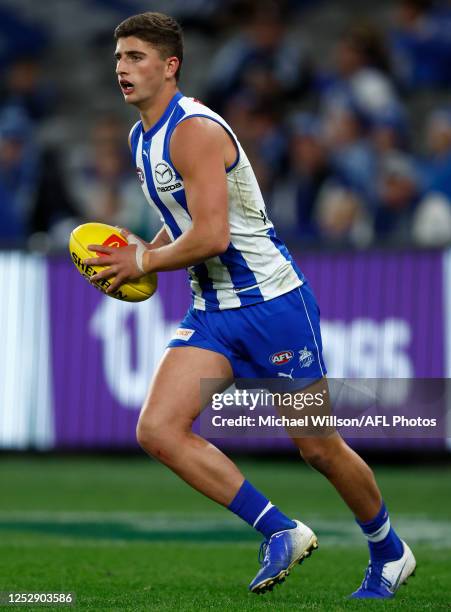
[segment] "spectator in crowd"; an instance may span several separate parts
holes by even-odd
[[[19,10],[5,6],[5,2],[0,8],[0,64],[2,68],[7,67],[19,57],[35,57],[42,52],[49,44],[50,33],[42,25],[38,25],[35,21],[26,18]]]
[[[184,30],[197,30],[209,37],[217,35],[223,13],[231,9],[231,0],[191,0],[187,3],[186,0],[172,0],[171,7],[171,14],[179,20],[183,25]],[[163,12],[167,9],[167,0],[154,1],[155,6],[151,10]],[[124,14],[124,19],[130,15],[129,8]]]
[[[55,223],[73,214],[73,207],[68,194],[57,150],[39,147],[35,141],[33,124],[22,110],[13,107],[4,110],[0,116],[0,238],[4,242],[25,245],[29,237],[38,232],[48,232]]]
[[[375,214],[375,231],[380,238],[391,241],[408,241],[411,237],[411,227],[413,215],[421,196],[420,188],[414,163],[412,159],[405,154],[397,153],[387,153],[380,161],[380,166],[377,180],[377,208]]]
[[[15,107],[23,110],[31,120],[38,121],[48,116],[53,110],[56,98],[55,84],[42,76],[42,65],[39,58],[30,56],[23,56],[15,59],[5,68],[0,91],[0,97],[3,107]]]
[[[279,107],[276,102],[263,104],[255,97],[243,94],[231,99],[225,108],[224,117],[233,127],[251,163],[263,194],[268,198],[274,186],[275,182],[283,172],[283,163],[286,152],[286,138],[282,129],[278,111]]]
[[[329,105],[326,112],[323,116],[324,131],[327,145],[330,152],[330,158],[335,173],[340,180],[366,201],[371,202],[374,196],[373,191],[376,159],[369,140],[366,136],[367,127],[364,119],[350,100],[339,103],[337,99],[335,106]]]
[[[150,240],[162,224],[151,210],[144,198],[138,179],[130,169],[130,153],[126,144],[127,136],[121,121],[114,116],[106,116],[96,121],[91,134],[91,139],[87,150],[81,150],[78,157],[73,155],[68,171],[70,191],[77,210],[78,222],[96,221],[124,227]]]
[[[390,39],[396,73],[399,80],[408,91],[417,88],[448,87],[451,74],[451,10],[449,6],[437,5],[431,0],[401,0],[398,4]]]
[[[383,38],[379,31],[370,24],[361,23],[351,26],[340,39],[334,51],[336,66],[336,73],[319,79],[320,91],[322,104],[326,109],[330,106],[342,105],[344,101],[351,102],[356,110],[366,121],[370,121],[373,117],[388,107],[392,107],[398,103],[397,93],[390,79],[390,64]]]
[[[372,119],[369,130],[369,136],[373,147],[377,155],[383,155],[392,151],[402,151],[408,149],[409,145],[408,123],[405,112],[401,105],[384,108],[380,113],[375,114]]]
[[[317,239],[319,234],[314,213],[315,206],[319,195],[324,186],[333,180],[333,171],[329,161],[320,120],[314,115],[307,113],[299,113],[292,118],[289,127],[291,137],[289,142],[288,171],[279,182],[270,201],[270,215],[278,227],[286,233],[295,234],[305,241]]]
[[[373,236],[372,222],[365,203],[356,193],[347,187],[336,185],[328,185],[320,192],[315,212],[315,217],[320,238],[329,245],[340,246],[349,246],[364,247],[369,245]]]
[[[442,108],[434,111],[429,115],[426,128],[426,137],[427,155],[423,165],[423,174],[424,186],[427,191],[438,192],[444,195],[451,202],[451,108]]]
[[[308,77],[305,54],[298,39],[294,40],[287,36],[287,20],[277,3],[265,0],[261,2],[244,2],[242,8],[242,14],[244,25],[240,25],[238,33],[227,40],[213,59],[207,85],[206,102],[216,110],[222,113],[228,100],[238,93],[245,92],[264,100],[276,98],[286,100],[301,91]]]
[[[44,239],[43,234],[48,234],[52,236],[56,245],[61,246],[65,245],[67,241],[67,232],[56,241],[55,229],[59,224],[76,216],[74,201],[69,191],[64,169],[61,164],[61,156],[58,147],[44,147],[40,153],[38,180],[34,192],[34,203],[30,221],[30,233],[34,236],[38,235],[38,240],[33,241],[35,245],[41,248],[50,247],[49,241]]]
[[[33,139],[33,133],[31,124],[26,115],[16,109],[6,109],[0,116],[0,239],[4,242],[11,244],[23,244],[30,232],[30,223],[34,202],[34,193],[38,178],[38,152]]]
[[[422,178],[426,195],[419,204],[413,220],[413,239],[419,244],[426,246],[442,245],[451,242],[451,108],[442,108],[434,111],[428,116],[426,131],[426,143],[427,155],[422,164]]]
[[[441,194],[436,192],[432,192],[427,194],[418,206],[413,217],[412,228],[412,238],[418,245],[430,247],[443,246],[451,243],[451,205],[449,200]]]

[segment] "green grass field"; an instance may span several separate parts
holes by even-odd
[[[259,539],[252,530],[229,513],[193,491],[163,467],[145,458],[38,458],[2,457],[0,468],[0,591],[43,592],[76,592],[76,609],[101,611],[238,610],[451,610],[451,468],[383,467],[374,469],[392,515],[392,523],[412,546],[418,561],[418,572],[392,601],[367,602],[349,601],[345,598],[361,581],[368,557],[366,546],[345,506],[323,478],[299,463],[279,460],[237,461],[248,478],[286,512],[310,524],[319,537],[320,548],[300,567],[296,567],[286,583],[266,595],[256,596],[247,592],[247,585],[258,569],[257,558]],[[43,606],[13,606],[17,610],[42,610]],[[75,608],[53,605],[52,610],[70,610]]]

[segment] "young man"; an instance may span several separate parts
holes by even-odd
[[[307,525],[286,516],[246,480],[235,464],[209,442],[191,432],[192,423],[203,408],[199,379],[223,380],[221,391],[236,378],[276,378],[279,371],[270,357],[282,350],[291,350],[288,377],[321,381],[325,375],[319,323],[319,312],[313,294],[283,243],[276,237],[249,161],[229,125],[218,115],[195,100],[184,96],[176,89],[184,52],[180,26],[171,17],[156,13],[147,13],[127,19],[116,28],[116,73],[125,101],[137,107],[141,118],[131,129],[129,143],[145,196],[158,210],[165,224],[150,245],[124,230],[130,245],[119,250],[98,245],[89,247],[105,255],[86,261],[106,267],[92,279],[114,278],[110,292],[128,279],[135,280],[145,273],[188,268],[194,302],[169,345],[152,382],[138,422],[137,437],[142,447],[196,489],[231,510],[264,535],[266,546],[261,568],[248,588],[255,593],[270,590],[317,546],[316,536]],[[304,460],[326,476],[350,508],[368,540],[371,560],[363,582],[353,598],[389,598],[416,568],[413,554],[394,532],[371,470],[345,443],[337,433],[324,437],[294,438]]]

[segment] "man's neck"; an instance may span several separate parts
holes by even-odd
[[[169,87],[161,92],[160,91],[157,97],[153,100],[143,109],[139,109],[142,123],[145,131],[147,131],[155,125],[164,113],[169,103],[178,90],[176,87]]]

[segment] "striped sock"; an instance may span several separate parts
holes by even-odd
[[[371,521],[365,522],[356,521],[361,528],[368,541],[371,561],[387,561],[399,559],[403,553],[403,544],[392,527],[391,527],[389,515],[384,503],[383,502],[380,511]]]
[[[234,498],[228,508],[237,515],[261,533],[268,539],[275,533],[280,531],[295,528],[297,524],[286,516],[263,495],[257,490],[246,480],[245,480]]]

